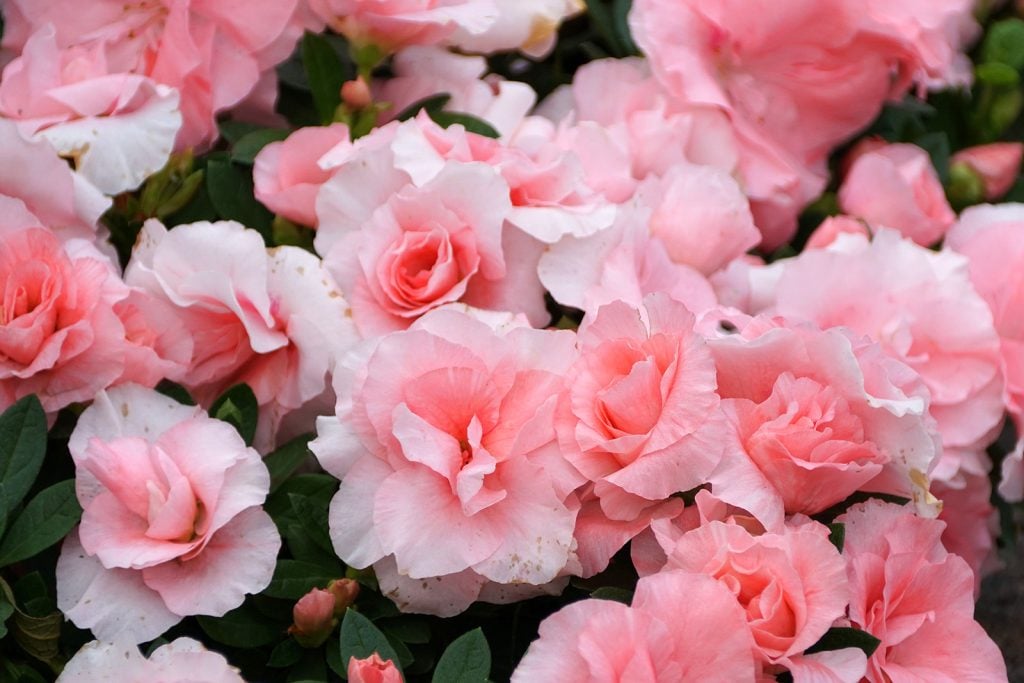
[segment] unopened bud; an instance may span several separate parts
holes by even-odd
[[[372,94],[368,85],[361,75],[357,79],[345,82],[342,86],[341,91],[341,96],[342,102],[352,110],[357,111],[368,108],[372,103]]]
[[[358,583],[351,579],[344,578],[336,580],[330,582],[327,587],[327,591],[333,595],[335,601],[334,606],[334,616],[339,617],[345,612],[347,608],[354,604],[360,592],[360,587]]]
[[[394,662],[382,659],[379,654],[375,653],[363,660],[350,657],[347,669],[347,676],[349,683],[402,683],[403,679],[400,672]]]
[[[984,199],[991,201],[999,198],[1008,192],[1018,177],[1024,157],[1024,144],[1007,142],[982,145],[968,148],[954,154],[951,160],[954,165],[963,163],[979,176],[984,186]]]
[[[337,623],[335,616],[335,597],[330,591],[314,588],[297,602],[293,609],[293,623],[288,632],[293,635],[298,642],[305,647],[317,647],[325,641],[333,630]]]

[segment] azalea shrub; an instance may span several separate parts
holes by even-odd
[[[5,0],[0,65],[0,681],[341,681],[380,683],[779,681],[868,683],[1009,680],[1003,652],[974,616],[975,602],[1015,550],[1024,513],[1024,73],[1024,3],[972,0]]]

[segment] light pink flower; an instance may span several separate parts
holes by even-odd
[[[269,144],[262,149],[255,159],[253,174],[255,197],[270,210],[298,224],[315,228],[317,224],[316,209],[316,196],[321,186],[332,176],[333,172],[320,166],[319,161],[326,153],[349,141],[349,130],[345,124],[334,124],[326,127],[309,127],[300,129],[291,134],[286,140]]]
[[[439,44],[458,30],[469,36],[479,35],[492,26],[499,16],[495,0],[308,0],[310,8],[333,30],[343,35],[358,46],[373,45],[387,52],[393,52],[411,45],[428,45]]]
[[[435,307],[458,301],[485,309],[526,313],[534,324],[543,325],[548,318],[535,268],[543,246],[517,229],[504,227],[512,208],[509,186],[496,169],[482,162],[446,160],[430,146],[421,152],[401,145],[403,138],[390,138],[412,127],[416,140],[422,140],[416,122],[379,128],[384,144],[371,148],[372,138],[325,183],[316,201],[319,224],[315,244],[325,264],[351,301],[355,323],[364,336],[407,328],[415,319]],[[468,141],[486,145],[495,141],[475,135]]]
[[[544,58],[554,47],[559,27],[564,20],[585,10],[584,0],[494,0],[498,12],[496,20],[480,34],[459,27],[447,43],[462,51],[484,54],[512,50],[518,50],[536,59]]]
[[[220,616],[241,604],[247,594],[260,592],[270,582],[281,541],[274,523],[261,507],[269,488],[269,475],[258,452],[246,446],[233,426],[207,416],[200,407],[182,405],[156,392],[136,385],[124,385],[99,394],[81,416],[68,444],[76,466],[76,492],[83,509],[81,525],[65,540],[57,567],[58,606],[70,620],[105,640],[122,635],[133,642],[151,641],[186,616],[198,614]]]
[[[943,523],[917,517],[908,509],[878,501],[870,501],[853,507],[836,520],[845,523],[844,555],[846,559],[851,593],[849,616],[852,624],[881,640],[881,644],[870,659],[866,679],[872,683],[919,680],[938,681],[1007,681],[1006,669],[1000,651],[973,617],[973,576],[970,568],[960,557],[947,553],[940,541]]]
[[[327,386],[326,376],[337,354],[343,353],[356,339],[345,301],[314,254],[292,246],[266,250],[261,235],[234,222],[200,223],[178,226],[172,232],[153,219],[144,225],[125,276],[129,283],[174,307],[179,323],[194,339],[194,351],[185,374],[172,378],[188,387],[200,402],[208,406],[220,393],[243,381],[252,388],[263,411],[264,440],[272,441],[277,424],[285,415],[319,396]]]
[[[83,646],[67,664],[57,680],[61,683],[92,683],[103,680],[115,680],[133,683],[145,681],[167,683],[244,683],[237,669],[233,667],[218,653],[209,651],[200,643],[190,638],[178,638],[155,649],[148,659],[142,656],[134,642],[122,636],[112,642],[94,641]]]
[[[918,375],[900,361],[887,357],[878,345],[839,329],[821,331],[807,324],[761,329],[768,321],[755,320],[739,333],[709,340],[708,345],[717,367],[718,391],[736,435],[712,480],[714,496],[751,512],[769,529],[779,528],[785,514],[821,512],[859,490],[879,491],[913,498],[923,505],[929,498],[921,482],[934,466],[940,450],[934,424],[927,414],[928,395]]]
[[[194,0],[190,2],[160,0],[126,3],[121,0],[96,0],[84,12],[77,0],[15,0],[6,6],[3,46],[21,52],[32,33],[49,23],[54,26],[59,48],[105,42],[110,46],[107,58],[110,72],[134,73],[180,91],[184,125],[176,140],[176,149],[207,145],[217,137],[215,115],[243,101],[254,89],[264,72],[274,67],[273,58],[285,59],[301,32],[290,30],[298,0]]]
[[[836,620],[845,614],[850,590],[846,579],[843,559],[830,541],[828,528],[815,522],[781,529],[779,533],[752,534],[739,525],[714,521],[682,535],[664,547],[667,557],[666,571],[677,569],[706,574],[728,588],[745,614],[748,630],[753,635],[755,653],[762,663],[787,665],[791,659],[799,662],[804,651],[820,639]]]
[[[954,164],[964,164],[980,177],[984,186],[985,199],[993,201],[998,199],[1008,192],[1016,180],[1021,169],[1021,163],[1024,158],[1024,143],[993,143],[973,147],[962,150],[953,155],[950,161]]]
[[[131,382],[151,387],[164,378],[181,378],[190,365],[194,349],[193,337],[182,325],[173,305],[159,297],[133,287],[126,297],[115,304],[114,310],[124,327],[125,340],[124,357],[124,372],[116,383]]]
[[[350,658],[347,670],[347,678],[352,683],[402,683],[403,679],[401,673],[393,661],[383,659],[375,652],[369,657],[362,659]]]
[[[1001,467],[1001,479],[998,489],[1000,495],[1009,502],[1014,503],[1024,500],[1024,438],[1018,440],[1014,450],[1005,457]]]
[[[125,370],[125,328],[113,307],[128,296],[129,291],[102,255],[79,241],[67,247],[50,232],[38,226],[24,229],[0,229],[0,338],[0,406],[6,407],[27,394],[36,394],[49,414],[75,402],[85,401],[117,380]]]
[[[572,334],[504,324],[497,330],[453,306],[431,312],[406,329],[366,343],[342,361],[335,372],[336,416],[318,419],[318,438],[311,446],[325,469],[343,482],[330,508],[330,528],[335,550],[346,563],[359,568],[394,560],[398,575],[417,580],[429,579],[430,595],[412,596],[388,592],[403,609],[452,616],[476,600],[484,583],[542,585],[556,578],[569,561],[575,514],[561,503],[569,491],[555,440],[553,413],[574,353]]]
[[[773,264],[781,269],[773,294],[767,298],[774,301],[770,311],[788,318],[809,320],[823,328],[843,326],[880,343],[886,352],[918,371],[931,394],[930,412],[937,421],[948,461],[941,478],[952,476],[959,467],[955,450],[984,448],[1001,425],[1003,384],[998,340],[989,309],[968,280],[967,259],[948,251],[936,253],[900,237],[894,230],[878,229],[872,242],[858,235],[843,235],[827,249],[806,251],[796,258]]]
[[[980,595],[981,580],[1001,566],[995,552],[995,540],[999,535],[999,513],[991,506],[992,487],[989,475],[991,468],[987,456],[981,456],[986,461],[984,474],[964,473],[955,486],[937,481],[932,491],[943,503],[942,513],[937,518],[947,524],[942,536],[942,544],[948,551],[963,558],[974,572],[974,596]]]
[[[178,93],[143,76],[109,71],[106,43],[99,43],[59,50],[53,26],[48,25],[35,32],[25,45],[22,55],[5,67],[0,85],[0,114],[18,121],[19,129],[28,136],[37,135],[49,141],[62,156],[73,159],[76,169],[102,192],[111,196],[138,187],[145,178],[159,170],[166,164],[182,121]]]
[[[664,514],[657,509],[674,494],[705,484],[720,459],[727,425],[719,411],[713,359],[702,338],[693,329],[694,317],[683,305],[661,294],[646,297],[639,309],[619,301],[604,306],[583,323],[577,340],[580,356],[568,373],[574,380],[560,401],[556,423],[559,445],[565,458],[591,483],[600,509],[589,509],[585,525],[576,531],[582,547],[600,544],[602,552],[581,552],[585,576],[599,572],[630,535],[617,539],[618,544],[598,541],[618,523],[629,523],[634,535],[643,529],[652,514]]]
[[[532,643],[512,676],[513,683],[531,683],[535,681],[558,681],[562,683],[588,683],[592,681],[641,681],[652,683],[675,683],[681,681],[717,680],[743,683],[755,681],[753,642],[743,612],[730,592],[723,584],[696,573],[672,571],[640,579],[631,606],[612,601],[591,599],[570,604],[543,621],[540,626],[539,638]]]
[[[891,144],[862,154],[856,158],[839,191],[839,206],[845,213],[865,220],[873,225],[893,228],[919,244],[926,246],[938,243],[957,218],[947,200],[943,187],[927,153],[921,148],[907,144]]]

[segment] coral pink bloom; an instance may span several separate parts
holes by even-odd
[[[755,681],[753,642],[742,611],[728,589],[720,583],[696,573],[673,571],[643,578],[638,582],[631,607],[612,601],[592,599],[577,602],[561,609],[541,623],[538,639],[532,643],[512,676],[513,683],[532,683],[536,681],[554,681],[572,683],[643,681],[647,683],[684,683],[713,680],[743,683]]]
[[[894,228],[907,237],[924,246],[938,243],[957,218],[946,198],[944,189],[927,153],[921,148],[907,144],[892,144],[863,153],[854,161],[839,190],[839,205],[845,213],[865,220],[874,225]]]
[[[356,340],[346,303],[315,256],[294,246],[267,250],[259,233],[232,222],[200,223],[178,226],[171,232],[154,219],[144,225],[126,275],[127,281],[172,306],[181,324],[194,339],[194,351],[186,373],[176,379],[195,392],[196,398],[206,406],[232,385],[244,382],[252,388],[267,419],[260,421],[270,440],[280,418],[322,394],[327,385],[326,375],[337,354],[341,354]]]
[[[61,683],[94,683],[98,681],[115,680],[133,683],[148,681],[170,682],[175,681],[188,681],[192,683],[244,683],[237,669],[230,666],[223,656],[218,653],[207,651],[201,643],[190,638],[178,638],[155,649],[147,660],[142,656],[134,642],[120,636],[113,642],[94,641],[84,646],[67,664],[57,680]]]
[[[118,0],[95,0],[85,12],[76,0],[14,0],[6,5],[4,46],[21,52],[32,33],[49,23],[54,26],[59,48],[99,41],[109,44],[108,64],[111,72],[127,72],[144,76],[180,91],[184,125],[175,143],[178,149],[207,144],[217,137],[215,115],[247,98],[260,80],[262,72],[274,65],[262,63],[270,51],[284,59],[291,47],[277,45],[295,13],[298,0],[150,0],[128,3]],[[288,32],[293,45],[299,32]]]
[[[21,56],[5,67],[0,85],[0,113],[19,122],[19,129],[28,136],[37,135],[50,141],[62,156],[72,158],[78,171],[105,194],[114,195],[138,187],[144,179],[162,168],[168,159],[182,121],[178,93],[143,76],[125,73],[110,73],[107,58],[108,45],[101,43],[59,50],[52,25],[37,30],[28,41]]]
[[[272,143],[264,147],[256,157],[253,172],[255,197],[272,211],[298,224],[315,228],[317,224],[316,210],[316,197],[320,187],[333,175],[332,171],[323,169],[318,162],[326,153],[349,140],[349,130],[345,124],[336,124],[326,127],[308,127],[297,130],[284,141]]]
[[[728,588],[744,612],[757,656],[764,663],[786,665],[791,658],[799,662],[804,651],[819,639],[844,614],[850,597],[843,559],[830,541],[828,528],[813,521],[800,526],[783,528],[780,533],[753,535],[739,525],[711,522],[681,536],[664,548],[668,558],[666,570],[678,569],[707,574]]]
[[[951,162],[963,164],[980,176],[984,187],[985,199],[992,201],[998,199],[1008,192],[1018,177],[1024,157],[1024,143],[993,143],[961,150],[952,156]]]
[[[498,16],[498,11],[494,0],[309,0],[309,7],[333,30],[345,36],[358,46],[373,45],[390,53],[411,45],[428,45],[441,43],[458,29],[468,35],[478,35],[493,25]]]
[[[350,658],[347,670],[347,678],[352,683],[402,683],[403,679],[399,670],[392,660],[383,660],[376,652],[369,657],[362,659]]]
[[[554,47],[559,27],[562,21],[583,11],[585,7],[583,0],[495,0],[498,12],[496,20],[481,33],[475,33],[459,27],[447,43],[462,51],[485,54],[517,49],[536,59],[544,58]]]
[[[870,659],[866,679],[872,683],[885,683],[889,681],[932,681],[946,683],[1007,681],[1007,673],[1000,651],[973,617],[973,576],[969,566],[959,557],[947,553],[940,542],[943,526],[942,522],[918,518],[908,509],[878,501],[870,501],[853,507],[836,520],[845,523],[844,551],[851,590],[849,617],[853,625],[874,635],[882,642]]]
[[[920,482],[934,466],[939,450],[934,424],[927,415],[927,392],[918,375],[900,361],[887,357],[879,346],[840,329],[822,331],[808,325],[786,327],[757,331],[757,319],[744,330],[708,342],[718,370],[718,390],[737,437],[712,480],[714,495],[755,515],[766,527],[777,528],[786,513],[816,514],[861,489],[882,491],[914,498],[922,503],[929,497]]]
[[[227,423],[208,417],[199,407],[182,405],[154,391],[128,384],[98,394],[93,404],[83,412],[68,445],[76,466],[76,492],[83,509],[81,525],[65,540],[57,567],[58,605],[70,620],[105,640],[122,634],[133,642],[153,640],[185,616],[199,614],[219,616],[242,604],[246,594],[259,592],[270,582],[281,541],[274,523],[260,507],[269,490],[269,475],[258,452],[246,446],[237,432]]]
[[[586,535],[613,528],[616,523],[628,523],[636,534],[647,524],[631,524],[654,513],[657,505],[675,494],[704,484],[719,461],[727,425],[718,410],[714,363],[702,338],[693,329],[694,317],[683,305],[661,294],[646,297],[639,309],[618,301],[601,307],[592,319],[585,320],[578,337],[579,357],[569,374],[574,380],[560,402],[556,424],[560,446],[565,458],[591,483],[601,511],[592,529],[590,523],[577,531],[581,546],[605,548],[603,553],[580,552],[586,576],[602,570],[618,547]],[[629,539],[619,538],[619,547]]]
[[[843,326],[877,341],[889,353],[920,373],[931,395],[930,412],[937,420],[944,447],[966,450],[985,447],[1001,424],[1003,384],[998,339],[990,310],[969,281],[967,259],[948,251],[936,253],[901,238],[894,230],[878,229],[872,242],[857,235],[842,235],[829,249],[807,251],[778,265],[782,269],[775,289],[773,311],[788,318],[809,320],[824,328]],[[952,476],[958,467],[954,451],[947,451],[951,459],[935,473],[940,478]]]
[[[0,230],[0,406],[7,407],[23,396],[36,393],[47,412],[52,413],[74,402],[85,401],[117,380],[125,370],[125,328],[113,307],[128,296],[129,291],[103,256],[93,250],[66,247],[49,231],[37,227],[20,230]]]
[[[318,420],[318,438],[311,446],[326,470],[343,481],[330,509],[331,536],[337,553],[350,565],[362,568],[392,557],[399,575],[413,579],[430,579],[431,596],[410,596],[398,591],[388,593],[403,609],[452,615],[461,611],[478,597],[483,582],[542,585],[556,578],[568,561],[575,515],[561,503],[568,492],[562,478],[565,467],[555,443],[553,412],[574,354],[572,333],[503,326],[499,332],[455,306],[431,312],[406,329],[369,342],[341,362],[335,372],[336,416]]]

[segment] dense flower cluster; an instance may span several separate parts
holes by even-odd
[[[986,204],[1018,190],[1023,144],[989,139],[936,153],[873,121],[903,98],[919,110],[932,92],[971,88],[974,70],[966,52],[982,32],[972,0],[636,0],[611,6],[568,0],[10,0],[3,4],[0,161],[0,411],[35,395],[51,428],[52,472],[73,471],[75,522],[67,526],[53,572],[58,614],[97,641],[33,653],[66,680],[235,681],[248,672],[303,667],[291,677],[396,682],[430,673],[410,666],[431,636],[401,613],[473,619],[472,605],[564,596],[518,647],[512,681],[1005,681],[1002,654],[972,615],[980,578],[997,565],[992,481],[1005,503],[1024,499],[1024,392],[1024,203]],[[586,7],[623,54],[575,65],[537,91],[517,76],[557,48],[558,28],[578,26]],[[26,490],[8,494],[0,478],[0,560],[12,556],[3,535]],[[0,575],[0,618],[32,619]],[[269,649],[233,664],[207,647],[247,647]],[[438,676],[468,657],[466,649],[437,660]]]

